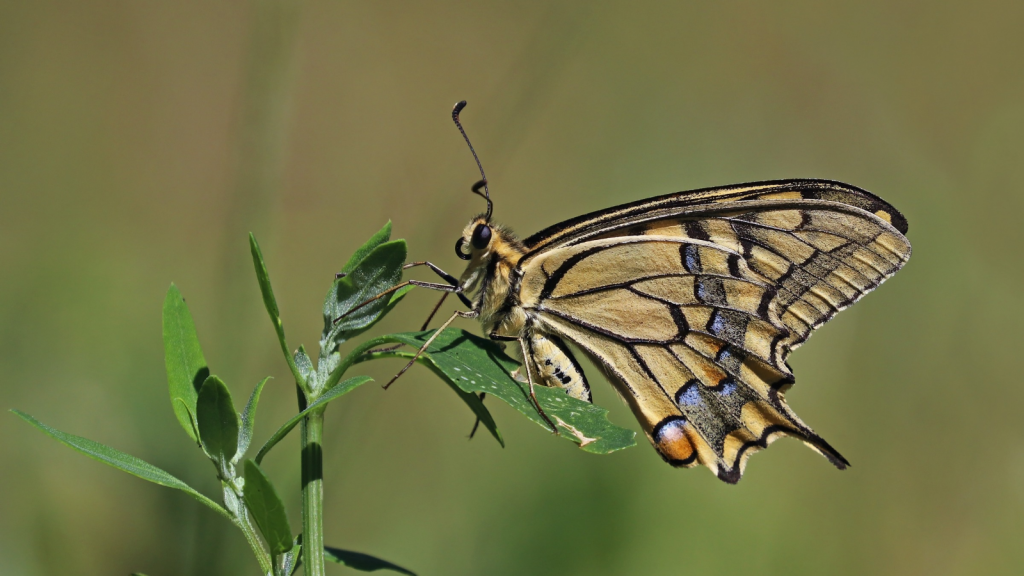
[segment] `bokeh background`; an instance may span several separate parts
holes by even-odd
[[[390,218],[412,257],[461,271],[451,246],[466,220],[483,207],[468,191],[477,171],[448,114],[455,100],[470,100],[464,118],[489,175],[498,219],[525,235],[577,214],[662,193],[754,180],[820,176],[853,183],[883,196],[907,215],[915,254],[902,273],[819,331],[791,360],[799,381],[788,397],[795,410],[854,463],[845,473],[790,439],[753,458],[739,486],[724,485],[703,469],[672,470],[646,444],[605,457],[585,454],[495,402],[491,407],[508,443],[504,450],[486,435],[466,441],[473,417],[441,381],[419,368],[387,392],[364,386],[328,410],[325,449],[327,539],[332,545],[375,554],[426,575],[610,574],[1018,574],[1024,571],[1024,388],[1020,373],[1024,135],[1024,4],[1017,2],[509,2],[175,1],[0,1],[0,409],[18,407],[53,425],[142,457],[216,497],[212,468],[182,434],[168,403],[161,345],[160,303],[173,280],[187,297],[211,368],[227,381],[240,405],[262,375],[275,375],[260,404],[257,442],[295,412],[295,394],[258,295],[245,240],[251,229],[264,247],[291,345],[317,342],[322,296],[351,251]],[[75,454],[8,414],[0,416],[0,574],[256,574],[258,568],[234,527],[179,492],[157,487]],[[265,461],[299,526],[298,437],[293,436]],[[378,331],[415,330],[435,298],[415,291]],[[596,402],[611,408],[614,421],[636,428],[630,414],[593,369]],[[398,363],[364,365],[379,380],[391,375]]]

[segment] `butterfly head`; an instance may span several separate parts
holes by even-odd
[[[522,244],[511,231],[500,225],[491,222],[487,214],[481,214],[470,221],[464,229],[455,246],[456,255],[461,259],[472,262],[470,267],[484,263],[493,255],[505,259],[514,259],[524,251]]]
[[[472,260],[475,254],[486,253],[495,235],[494,230],[490,222],[493,206],[488,193],[479,191],[482,187],[486,190],[487,182],[485,178],[472,185],[472,192],[479,195],[487,201],[487,211],[473,219],[467,226],[456,244],[456,253],[459,258],[465,260]]]

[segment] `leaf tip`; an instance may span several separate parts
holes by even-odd
[[[176,299],[182,299],[181,293],[179,289],[173,281],[169,286],[165,298],[165,305],[173,303]]]
[[[253,233],[249,231],[249,239],[250,249],[253,257],[262,260],[262,255],[260,247]]]

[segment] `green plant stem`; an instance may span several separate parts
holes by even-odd
[[[255,530],[247,518],[243,517],[238,520],[237,524],[242,531],[254,554],[264,574],[273,575],[273,564],[270,556],[263,547],[257,535]]]
[[[281,343],[281,348],[291,372],[297,384],[302,391],[307,394],[311,393],[308,383],[299,370],[295,362],[293,357],[289,352],[286,344],[282,336]]]
[[[243,533],[261,567],[263,574],[272,575],[274,570],[272,558],[263,546],[248,516],[247,508],[244,503],[241,490],[232,482],[222,482],[226,503],[235,515],[233,521]],[[228,498],[232,498],[233,502],[227,502]]]
[[[323,472],[321,443],[323,435],[324,410],[318,410],[305,417],[301,427],[301,444],[302,498],[303,544],[302,553],[306,576],[325,576],[325,566],[323,524]]]
[[[392,344],[394,342],[383,337],[378,337],[365,342],[354,349],[344,358],[333,372],[329,376],[323,387],[324,391],[329,390],[340,381],[347,369],[353,365],[368,360],[363,357],[366,352],[374,348]]]

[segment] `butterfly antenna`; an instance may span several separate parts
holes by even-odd
[[[474,184],[472,188],[473,193],[480,195],[487,201],[487,209],[485,219],[489,222],[492,212],[493,205],[489,195],[488,182],[481,163],[469,138],[460,121],[459,116],[460,112],[464,109],[467,103],[464,99],[455,105],[452,112],[452,118],[466,142],[475,160],[481,175],[481,180]],[[481,187],[484,189],[484,193],[479,192]]]

